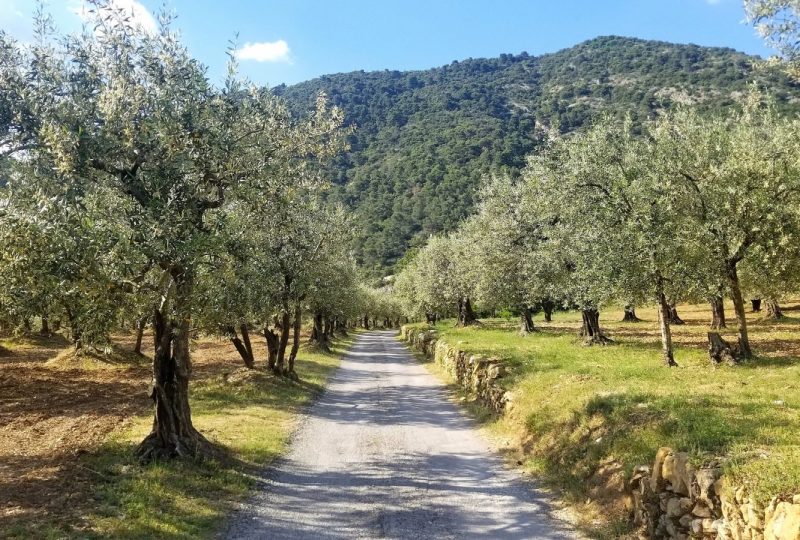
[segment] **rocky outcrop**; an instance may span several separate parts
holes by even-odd
[[[502,414],[507,409],[512,397],[511,393],[506,391],[499,381],[507,374],[507,368],[499,358],[487,358],[477,355],[473,355],[450,345],[438,338],[434,330],[426,330],[409,327],[403,327],[401,331],[404,338],[414,349],[441,365],[460,387],[474,396],[483,405],[498,414]]]
[[[744,488],[727,487],[719,461],[712,461],[697,468],[690,462],[688,454],[661,447],[657,453],[652,467],[644,466],[636,468],[629,483],[634,520],[642,538],[741,540],[800,540],[800,497],[785,499],[776,497],[765,507],[749,496]]]

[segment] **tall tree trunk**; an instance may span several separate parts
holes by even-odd
[[[624,314],[622,322],[628,322],[632,323],[641,322],[641,319],[636,315],[635,308],[634,304],[628,304],[624,306]]]
[[[243,324],[239,326],[242,333],[242,338],[241,340],[237,334],[236,329],[232,326],[227,327],[225,330],[230,337],[230,339],[243,361],[246,367],[250,369],[255,369],[255,363],[254,356],[250,342],[247,326]]]
[[[754,298],[756,299],[751,299],[751,304],[753,313],[754,312],[759,312],[761,311],[761,307],[762,299],[760,298]]]
[[[536,331],[533,320],[532,311],[529,306],[523,306],[520,310],[520,334],[526,335],[535,331]]]
[[[155,309],[153,324],[155,339],[155,348],[151,397],[155,404],[155,415],[151,433],[141,442],[135,453],[143,461],[164,458],[185,457],[196,458],[215,454],[214,448],[192,425],[188,391],[192,368],[189,351],[190,327],[191,314],[188,307],[193,285],[191,276],[182,268],[176,268],[171,272],[175,287],[174,309],[176,320],[170,320],[165,306]]]
[[[318,311],[314,313],[313,320],[313,324],[311,334],[309,341],[310,343],[316,342],[322,344],[324,340],[323,316],[321,312]]]
[[[299,350],[302,316],[302,311],[300,303],[298,301],[295,307],[293,327],[293,342],[288,361],[288,365],[286,374],[294,379],[298,378],[295,371],[295,361]]]
[[[542,306],[544,317],[545,322],[552,322],[552,314],[556,304],[550,300],[546,300],[542,302]]]
[[[277,361],[280,339],[279,335],[267,326],[265,326],[263,331],[267,347],[267,366],[269,370],[275,371]]]
[[[477,320],[471,304],[470,297],[464,297],[459,299],[458,304],[458,317],[457,326],[467,326],[475,324]]]
[[[276,363],[274,369],[275,373],[281,375],[285,374],[285,368],[286,350],[288,343],[290,334],[291,318],[289,311],[288,305],[284,305],[283,311],[281,315],[280,336]]]
[[[240,325],[240,331],[244,345],[248,354],[249,362],[248,367],[255,367],[255,357],[249,334],[248,324],[244,323]]]
[[[726,267],[729,284],[731,291],[731,297],[733,301],[737,321],[739,340],[739,357],[742,359],[748,359],[752,357],[752,353],[749,342],[745,309],[739,281],[736,261],[728,261]]]
[[[671,307],[666,298],[663,292],[659,294],[659,323],[662,341],[662,355],[665,365],[669,367],[677,366],[673,354],[672,339],[670,323],[671,313]]]
[[[668,303],[669,309],[669,323],[672,325],[684,325],[685,323],[680,317],[677,311],[676,306],[677,305],[673,302]]]
[[[363,322],[363,328],[368,330],[370,328],[369,324],[369,320],[368,315],[364,315]]]
[[[711,298],[710,302],[712,313],[711,329],[721,329],[727,327],[724,305],[724,298],[720,295],[716,295]]]
[[[316,334],[316,338],[311,341],[317,342],[317,346],[324,351],[329,351],[329,331],[326,319],[320,311],[314,314],[313,328],[312,333]]]
[[[778,302],[775,298],[770,297],[766,299],[765,303],[766,307],[766,314],[765,318],[772,320],[780,320],[784,319],[784,316]]]
[[[137,322],[137,329],[136,340],[134,350],[135,354],[141,355],[143,336],[147,321],[147,317],[141,317]]]
[[[51,334],[49,324],[48,317],[46,314],[41,316],[41,321],[40,334],[45,336],[49,336]]]
[[[612,343],[611,339],[604,335],[600,327],[599,320],[599,311],[595,308],[582,309],[582,329],[581,334],[584,338],[584,340],[587,345],[598,344],[603,344]]]

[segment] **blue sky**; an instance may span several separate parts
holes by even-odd
[[[471,57],[489,57],[524,51],[537,55],[558,50],[597,36],[611,34],[728,47],[764,56],[773,54],[751,28],[742,22],[744,16],[741,0],[440,0],[227,0],[167,0],[166,6],[178,14],[177,24],[193,54],[209,66],[210,75],[217,81],[223,75],[227,44],[238,32],[242,71],[257,83],[273,85],[303,81],[327,73],[357,70],[424,69]],[[35,0],[0,0],[0,28],[23,40],[30,38],[30,16]],[[48,5],[62,31],[80,28],[81,0],[48,0]],[[164,4],[161,0],[114,0],[130,8],[145,25],[153,24],[153,17]]]

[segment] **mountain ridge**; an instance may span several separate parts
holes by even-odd
[[[424,243],[430,234],[453,229],[473,209],[476,190],[485,174],[516,173],[524,164],[526,155],[535,150],[544,132],[554,130],[564,133],[583,127],[599,112],[631,116],[636,123],[652,117],[660,110],[687,103],[712,112],[736,106],[736,99],[754,81],[769,90],[781,110],[797,112],[797,85],[779,71],[765,66],[762,59],[725,47],[709,47],[614,36],[600,36],[561,50],[539,56],[503,54],[495,58],[470,58],[427,70],[357,71],[326,75],[296,85],[275,87],[274,92],[285,97],[297,112],[309,111],[319,90],[328,93],[332,103],[344,109],[346,122],[357,127],[350,139],[351,150],[337,159],[329,172],[334,184],[331,197],[354,210],[359,233],[353,249],[360,263],[376,278],[391,272],[407,251]]]

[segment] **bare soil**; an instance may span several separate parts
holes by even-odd
[[[76,359],[67,340],[56,335],[51,337],[38,336],[17,340],[5,339],[7,353],[0,357],[0,531],[8,530],[18,523],[45,518],[53,519],[80,514],[80,508],[91,505],[91,485],[100,474],[82,464],[81,456],[98,448],[115,429],[122,427],[134,417],[151,414],[152,409],[149,397],[151,347],[149,335],[145,337],[146,345],[141,358],[132,353],[134,336],[115,336],[115,349],[111,355],[94,354]],[[236,369],[239,365],[235,350],[227,341],[203,339],[193,347],[194,379],[203,379]]]

